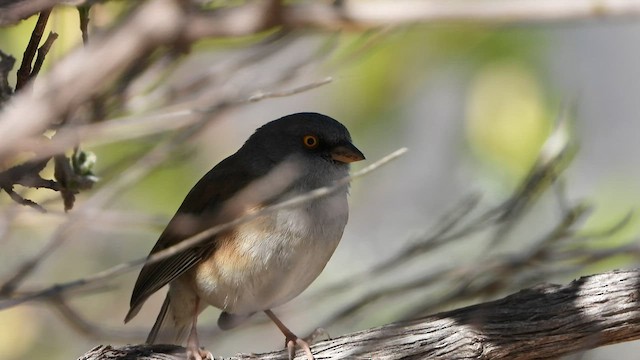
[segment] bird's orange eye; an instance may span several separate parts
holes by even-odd
[[[307,135],[303,137],[303,144],[306,148],[311,149],[312,149],[316,148],[319,144],[319,140],[316,136],[312,135]]]

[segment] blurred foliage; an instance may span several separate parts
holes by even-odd
[[[512,185],[522,180],[532,166],[552,127],[550,110],[545,106],[544,93],[532,70],[522,63],[507,60],[490,63],[480,68],[470,85],[467,112],[467,136],[472,149],[481,159],[490,164],[493,172],[497,171],[505,174]]]
[[[349,107],[349,112],[358,118],[373,118],[388,106],[393,105],[397,100],[412,94],[433,71],[437,71],[438,67],[453,63],[459,63],[471,68],[479,67],[506,58],[517,59],[534,64],[540,56],[539,51],[543,50],[542,39],[533,32],[520,30],[502,31],[498,29],[470,26],[415,26],[401,30],[396,30],[392,32],[387,30],[373,31],[363,34],[342,34],[340,45],[329,64],[343,72],[348,71],[348,77],[336,77],[349,96],[349,101],[337,102],[336,106]]]
[[[637,185],[629,179],[612,177],[601,185],[590,199],[594,208],[594,213],[584,225],[580,232],[588,233],[599,233],[606,234],[598,241],[590,242],[589,245],[595,248],[607,248],[628,243],[637,241],[637,237],[640,232],[640,220],[638,216],[638,204],[640,204],[640,190]],[[626,218],[629,219],[617,231],[610,233],[604,232]]]
[[[25,354],[30,350],[30,348],[41,334],[40,333],[42,325],[40,319],[30,307],[19,307],[0,312],[0,323],[3,329],[0,333],[0,359],[7,360],[12,360],[23,359]],[[10,329],[18,330],[20,331],[8,331]]]
[[[146,212],[159,212],[165,214],[173,214],[188,191],[199,175],[194,173],[193,165],[185,152],[176,152],[169,161],[165,162],[162,166],[155,169],[140,182],[120,193],[116,202],[116,207],[124,207]],[[128,167],[133,165],[140,155],[150,150],[156,141],[160,141],[161,137],[152,137],[145,140],[126,141],[115,144],[102,145],[93,149],[98,158],[95,173],[99,175],[106,173],[110,175],[101,179],[99,185],[106,186]],[[123,159],[132,159],[127,161]]]

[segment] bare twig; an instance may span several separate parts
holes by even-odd
[[[102,208],[106,202],[113,198],[125,188],[141,179],[157,166],[167,159],[175,148],[186,143],[191,136],[197,135],[198,129],[215,119],[215,113],[227,107],[240,105],[251,101],[251,97],[242,97],[236,100],[228,100],[232,95],[218,97],[218,105],[201,110],[186,110],[157,115],[159,119],[149,118],[158,123],[148,123],[142,119],[134,117],[129,120],[119,119],[86,126],[95,132],[96,138],[109,143],[123,139],[117,136],[118,131],[126,136],[143,137],[147,133],[137,133],[136,129],[146,130],[153,129],[151,134],[158,130],[166,131],[175,126],[184,129],[169,140],[158,144],[139,159],[105,187],[96,192],[69,218],[67,222],[60,226],[46,244],[35,254],[22,264],[0,289],[0,296],[10,294],[38,265],[54,252],[68,237],[72,231],[83,223],[91,220],[100,213],[94,209]],[[51,140],[44,143],[40,142],[37,149],[41,157],[52,155],[70,146],[78,141],[78,134],[73,131],[67,131],[62,127]],[[313,86],[305,85],[286,91],[291,94],[296,94],[321,85]],[[115,135],[109,131],[101,132],[102,127],[108,129],[112,125],[116,127]],[[91,137],[81,137],[85,144],[92,144]],[[60,141],[60,147],[51,147],[50,143]],[[58,192],[65,188],[58,186]],[[175,121],[183,117],[185,121]],[[121,131],[117,129],[125,124]],[[275,82],[281,81],[277,77]]]
[[[101,41],[94,41],[82,51],[77,51],[60,62],[45,76],[39,79],[40,86],[34,92],[23,92],[13,97],[13,106],[4,109],[0,116],[0,133],[8,135],[0,145],[0,153],[4,153],[17,143],[26,140],[30,134],[38,134],[74,107],[86,101],[99,92],[101,88],[98,84],[106,84],[138,58],[144,56],[157,47],[174,41],[183,24],[181,10],[172,0],[156,0],[144,4],[139,8],[137,13],[115,31]],[[103,65],[96,67],[97,62]]]
[[[12,276],[10,276],[0,288],[0,296],[9,296],[25,278],[45,259],[49,256],[67,239],[70,232],[81,223],[90,220],[98,214],[94,211],[88,210],[99,205],[112,198],[114,194],[120,191],[128,185],[140,179],[161,162],[168,156],[167,151],[171,148],[164,143],[154,148],[138,160],[138,163],[133,166],[126,172],[110,183],[108,187],[102,189],[96,193],[88,200],[83,204],[81,209],[75,213],[62,225],[58,228],[54,234],[42,248],[35,254],[21,264]]]
[[[50,14],[52,9],[48,9],[41,12],[33,31],[29,42],[25,50],[20,68],[19,68],[17,73],[16,92],[22,89],[32,77],[32,62],[35,56]]]
[[[101,145],[144,137],[174,130],[185,129],[202,122],[202,115],[210,115],[222,109],[271,98],[295,95],[331,83],[332,78],[327,78],[281,91],[259,92],[250,96],[232,100],[218,99],[218,104],[204,108],[198,108],[184,109],[167,112],[162,112],[141,116],[132,116],[113,119],[94,124],[78,126],[71,128],[62,128],[57,132],[55,137],[45,143],[26,140],[17,146],[16,150],[25,151],[38,150],[37,157],[47,157],[61,152],[80,141],[88,147]]]
[[[136,330],[114,329],[92,323],[79,314],[77,310],[72,307],[61,297],[55,296],[45,300],[47,304],[53,307],[56,311],[69,326],[78,333],[93,339],[111,339],[111,341],[117,341],[124,342],[132,340],[130,339],[143,338],[146,336],[146,331]]]
[[[12,187],[4,187],[3,185],[2,189],[9,195],[12,200],[19,204],[30,207],[38,211],[43,213],[47,211],[43,208],[43,207],[31,200],[25,198],[15,192]],[[1,294],[2,290],[0,287],[0,292]]]
[[[290,90],[280,91],[275,91],[263,93],[261,92],[251,96],[248,100],[249,101],[253,102],[270,98],[274,98],[291,96],[297,94],[325,85],[333,81],[332,77],[327,77],[327,78],[296,88]]]
[[[506,254],[501,256],[484,259],[480,259],[469,265],[458,264],[430,270],[426,273],[404,281],[397,281],[391,284],[376,286],[367,290],[367,293],[343,306],[321,324],[322,327],[328,327],[335,323],[353,316],[355,312],[365,308],[384,298],[390,298],[438,284],[443,285],[448,289],[440,295],[424,301],[414,308],[407,309],[404,318],[412,318],[436,310],[438,306],[477,298],[481,296],[489,296],[513,290],[511,284],[522,287],[522,282],[510,281],[516,276],[543,265],[550,248],[550,244],[561,239],[568,240],[566,232],[573,225],[584,215],[584,209],[580,206],[567,213],[549,233],[544,235],[530,247],[513,254]],[[321,299],[328,294],[343,289],[331,287],[328,293],[320,291]],[[379,272],[369,277],[368,281],[372,282],[376,275],[380,276]],[[349,280],[347,285],[354,286],[358,282]],[[402,251],[398,254],[407,257],[409,253]],[[499,286],[491,281],[500,281]],[[401,257],[394,255],[393,260]],[[359,275],[359,281],[365,281]],[[316,295],[312,300],[318,300]],[[489,278],[490,282],[484,281]]]
[[[324,297],[337,291],[352,287],[356,284],[393,270],[421,255],[451,241],[463,239],[468,234],[488,228],[495,227],[497,233],[487,247],[487,251],[494,248],[497,243],[496,239],[501,239],[521,216],[524,210],[529,208],[536,199],[550,187],[570,162],[575,151],[575,146],[569,126],[568,111],[564,108],[558,120],[556,130],[549,136],[529,174],[506,201],[480,215],[475,219],[469,220],[469,215],[478,205],[479,197],[475,196],[465,200],[451,212],[435,223],[437,228],[416,238],[413,243],[396,254],[363,273],[352,277],[323,291]],[[389,294],[384,288],[376,288],[375,294],[366,296],[354,307],[361,307],[373,300]],[[560,225],[576,218],[578,211],[581,216],[583,208],[571,208],[566,211]],[[430,275],[416,281],[421,286],[412,286],[408,288],[422,287],[433,282],[434,277]],[[403,284],[399,287],[394,284],[392,293],[407,291]],[[440,277],[452,271],[435,271]],[[544,250],[545,242],[537,244]],[[563,229],[568,228],[573,222],[564,225]],[[466,223],[461,224],[464,219]],[[454,282],[459,282],[457,278]]]
[[[154,263],[194,246],[216,234],[252,220],[263,215],[287,208],[295,207],[312,200],[329,195],[348,184],[352,180],[363,176],[404,154],[408,149],[402,148],[392,153],[350,176],[344,178],[338,181],[333,185],[316,189],[307,193],[270,206],[238,218],[226,223],[212,227],[186,239],[175,245],[158,252],[147,258],[142,258],[118,265],[93,275],[67,283],[54,286],[26,296],[14,298],[0,302],[0,310],[15,306],[24,302],[62,294],[64,292],[90,285],[94,286],[133,269],[140,265],[147,263]]]
[[[554,130],[546,139],[539,152],[535,162],[527,175],[513,194],[503,205],[504,207],[498,220],[501,224],[496,230],[492,240],[487,246],[487,252],[501,243],[524,215],[548,188],[554,185],[559,176],[571,162],[577,150],[576,140],[573,135],[571,109],[566,103],[558,115]],[[559,203],[560,207],[567,207],[566,199]]]
[[[44,62],[45,58],[54,42],[58,37],[58,33],[50,32],[44,44],[39,48],[38,47],[37,56],[30,75],[30,79],[34,79],[39,73]]]
[[[117,194],[122,188],[143,177],[155,166],[159,164],[168,157],[172,149],[179,145],[184,144],[188,137],[197,132],[187,131],[191,134],[181,134],[176,136],[169,146],[163,146],[142,159],[128,171],[122,174],[108,187],[109,191],[101,191],[97,193],[89,200],[83,208],[86,209],[98,207],[110,198]],[[35,255],[23,263],[15,274],[5,283],[0,292],[6,295],[13,291],[20,282],[61,244],[68,235],[68,231],[83,221],[88,221],[93,216],[88,214],[97,214],[96,210],[87,212],[81,209],[79,217],[75,215],[57,231],[47,244]],[[215,108],[210,108],[205,111],[195,110],[190,110],[182,112],[163,114],[167,125],[184,127],[188,126],[200,126],[215,118],[212,113],[225,107],[219,106]],[[75,131],[65,132],[66,127],[59,129],[54,138],[45,143],[33,144],[38,151],[38,156],[43,158],[58,153],[71,146],[78,143],[79,139]],[[261,100],[257,99],[242,98],[238,100],[229,100],[231,94],[217,98],[221,104],[230,103],[237,105],[252,101]],[[138,119],[133,118],[131,124],[137,127],[147,127],[166,132],[167,127],[153,125],[144,123],[140,124]],[[289,90],[292,95],[323,84],[314,84],[315,86],[304,85],[300,88]],[[66,141],[62,146],[55,148],[49,147],[52,141],[62,140]],[[192,118],[187,122],[178,122],[174,120],[181,115],[188,115]],[[134,130],[124,129],[123,133],[135,134]],[[109,142],[118,140],[117,136],[110,138]],[[67,196],[64,203],[73,198],[71,196]],[[291,72],[283,71],[282,74],[288,74]],[[56,174],[60,167],[56,165]],[[138,134],[135,136],[144,136],[144,134]],[[100,136],[104,140],[104,133]],[[46,147],[50,151],[43,151]]]
[[[438,246],[443,243],[440,239],[444,237],[451,231],[477,207],[480,197],[475,194],[464,199],[454,206],[454,208],[443,215],[435,222],[435,228],[416,237],[413,243],[406,248],[368,269],[364,273],[353,275],[335,284],[329,286],[321,290],[312,297],[315,299],[323,299],[334,295],[334,293],[349,289],[357,285],[384,273],[392,270],[409,261],[414,257]]]

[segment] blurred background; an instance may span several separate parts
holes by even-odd
[[[363,32],[292,31],[268,43],[269,53],[244,65],[270,33],[233,39],[199,41],[172,66],[160,85],[139,85],[148,90],[127,98],[127,108],[105,110],[108,120],[167,110],[168,114],[216,100],[216,89],[196,86],[208,74],[229,91],[244,98],[273,91],[285,91],[331,78],[327,84],[288,96],[267,98],[216,112],[185,142],[170,147],[166,159],[110,198],[89,221],[61,229],[75,210],[65,213],[57,195],[49,190],[20,189],[22,195],[46,207],[47,214],[17,204],[1,193],[0,279],[11,276],[18,265],[38,252],[60,230],[67,239],[37,267],[20,288],[28,290],[73,280],[146,255],[188,191],[207,170],[237,149],[258,126],[284,115],[304,111],[322,112],[347,125],[357,146],[367,155],[367,162],[354,164],[355,171],[399,148],[409,147],[407,155],[352,183],[350,220],[340,246],[318,280],[296,300],[275,311],[294,332],[306,335],[321,325],[333,336],[388,323],[411,314],[433,313],[496,298],[540,282],[566,283],[579,276],[621,268],[637,268],[638,257],[630,252],[578,267],[555,265],[569,271],[533,270],[497,292],[453,301],[441,301],[456,280],[381,297],[348,317],[336,318],[338,312],[377,288],[412,279],[454,264],[468,269],[481,268],[488,258],[517,253],[535,242],[557,225],[564,212],[553,187],[541,194],[496,246],[491,245],[493,231],[476,231],[409,260],[374,280],[360,275],[417,242],[442,221],[442,216],[473,194],[482,196],[473,211],[483,213],[507,200],[526,177],[566,106],[570,109],[571,139],[579,146],[561,176],[564,198],[571,203],[587,203],[591,209],[576,227],[580,234],[607,233],[580,245],[591,250],[637,243],[640,223],[633,212],[640,202],[640,121],[640,102],[636,98],[640,91],[640,23],[633,18],[502,25],[418,25]],[[0,312],[0,359],[74,359],[98,344],[141,343],[156,317],[164,294],[156,294],[129,325],[123,324],[137,269],[94,289],[70,296],[63,304],[32,302]],[[266,352],[282,347],[282,334],[260,314],[239,328],[219,334],[214,327],[219,311],[210,307],[200,318],[201,342],[217,356],[230,356],[239,352]],[[170,138],[172,130],[128,140],[84,146],[98,157],[93,172],[101,181],[77,197],[76,207],[140,164],[133,160]],[[82,43],[75,8],[55,8],[47,26],[60,35],[48,55],[43,72]],[[34,16],[16,25],[0,29],[0,50],[20,59],[38,16]],[[113,25],[129,8],[118,1],[92,6],[89,36]],[[633,342],[587,351],[581,359],[635,359],[640,344]],[[335,287],[353,276],[357,280],[347,289]],[[419,311],[417,305],[431,301],[435,304]],[[611,232],[606,231],[626,218],[624,225]],[[272,79],[291,74],[286,82]],[[171,101],[157,100],[170,93]]]

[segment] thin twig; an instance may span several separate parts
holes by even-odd
[[[516,289],[527,283],[513,280],[516,276],[521,276],[527,271],[533,271],[548,264],[549,260],[548,255],[553,252],[550,247],[559,240],[567,242],[571,239],[567,230],[582,219],[589,209],[581,205],[576,205],[566,213],[556,226],[527,249],[520,250],[514,254],[507,254],[478,261],[468,265],[455,264],[439,269],[431,270],[424,275],[402,282],[395,282],[389,285],[379,285],[371,289],[365,294],[343,306],[319,325],[323,327],[328,327],[353,316],[355,312],[360,311],[380,300],[387,298],[395,297],[431,286],[450,284],[452,288],[431,299],[425,299],[416,306],[409,307],[401,318],[406,319],[412,318],[432,312],[444,304],[450,304],[478,298],[482,296],[489,296]],[[607,255],[624,253],[625,248],[621,248],[616,252]],[[324,291],[320,291],[320,296],[325,295]],[[312,297],[315,301],[317,296]],[[404,251],[400,253],[406,255]]]
[[[70,232],[84,222],[88,222],[97,216],[97,212],[89,210],[103,204],[117,193],[130,184],[135,182],[145,176],[146,174],[165,160],[171,147],[167,143],[163,143],[148,152],[142,157],[126,172],[113,181],[106,187],[101,189],[85,202],[77,212],[72,213],[68,220],[63,224],[57,228],[55,232],[45,245],[40,248],[39,251],[21,264],[12,276],[10,276],[0,288],[0,296],[6,296],[16,289],[23,280],[36,269],[38,265],[54,252],[68,237]]]
[[[294,95],[331,83],[331,77],[319,80],[286,90],[255,94],[235,100],[220,99],[216,105],[199,108],[183,109],[171,111],[162,111],[152,114],[131,116],[111,119],[99,123],[74,127],[69,129],[65,128],[58,130],[55,137],[45,143],[26,140],[17,146],[14,150],[27,151],[38,150],[37,157],[48,157],[61,152],[80,141],[87,147],[97,146],[144,137],[179,129],[184,129],[202,122],[202,115],[214,113],[228,107],[279,97]]]
[[[50,32],[45,42],[38,50],[36,59],[33,68],[30,75],[30,79],[34,79],[39,73],[44,62],[45,58],[54,42],[58,37],[58,33]]]
[[[32,62],[35,56],[50,14],[52,9],[48,9],[41,12],[33,31],[29,42],[24,53],[22,63],[17,73],[16,92],[23,88],[32,77]]]
[[[365,272],[350,277],[324,288],[314,295],[314,299],[322,299],[331,296],[335,293],[352,288],[358,284],[392,270],[409,261],[413,258],[445,242],[439,241],[470,214],[469,213],[476,208],[481,197],[477,195],[473,195],[465,198],[448,211],[437,220],[433,229],[416,237],[413,244],[370,268]]]
[[[84,278],[47,288],[30,295],[14,298],[0,302],[0,310],[15,306],[28,301],[61,294],[66,291],[100,283],[127,272],[143,264],[149,264],[157,262],[196,245],[219,233],[262,216],[284,209],[295,207],[312,200],[327,196],[345,186],[352,180],[366,175],[407,152],[407,148],[401,148],[357,172],[338,181],[333,185],[316,189],[304,194],[259,210],[223,224],[212,227],[186,239],[175,245],[153,254],[147,258],[141,258],[125,263],[120,264],[90,276]]]
[[[328,77],[321,80],[314,82],[292,89],[283,91],[261,92],[258,93],[249,97],[247,101],[254,102],[270,98],[274,98],[291,96],[297,94],[319,87],[332,82],[334,78]]]
[[[14,201],[19,204],[30,207],[42,213],[47,211],[40,205],[31,200],[25,198],[15,192],[12,187],[4,186],[2,188],[10,197]],[[2,293],[2,289],[0,289],[0,294]]]
[[[69,327],[87,338],[104,340],[108,339],[112,341],[128,342],[134,339],[146,337],[146,331],[139,329],[130,330],[110,328],[99,324],[94,323],[86,319],[75,309],[70,306],[69,303],[59,296],[54,296],[46,300],[47,304],[52,306]]]
[[[97,216],[98,211],[93,210],[101,207],[125,188],[144,177],[150,171],[169,157],[172,151],[176,147],[188,142],[189,138],[197,135],[202,127],[211,122],[216,118],[213,114],[233,105],[237,106],[250,102],[250,97],[242,97],[237,100],[229,100],[222,96],[215,106],[199,110],[189,109],[142,118],[138,117],[127,119],[116,119],[101,123],[86,126],[102,136],[102,140],[108,139],[107,144],[122,139],[108,132],[102,132],[98,130],[104,127],[115,126],[116,131],[127,136],[141,137],[147,134],[137,133],[135,129],[147,130],[154,129],[152,133],[159,129],[168,130],[167,126],[176,126],[184,129],[168,141],[160,144],[142,156],[124,172],[96,193],[71,215],[67,222],[60,226],[46,244],[34,255],[23,263],[16,271],[0,288],[0,295],[6,295],[10,293],[46,258],[54,252],[65,240],[69,236],[69,232]],[[44,143],[40,141],[37,146],[38,152],[37,156],[44,157],[58,153],[78,142],[78,130],[68,130],[61,128],[52,139]],[[291,94],[296,94],[322,85],[309,86],[309,84],[286,91]],[[59,147],[49,145],[58,141],[62,142]],[[84,144],[93,144],[85,138]],[[176,121],[182,117],[188,117],[183,121]],[[275,79],[276,84],[282,79]],[[122,125],[126,125],[122,129],[118,130]]]

